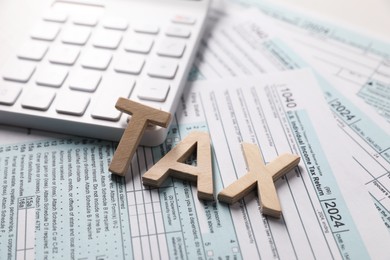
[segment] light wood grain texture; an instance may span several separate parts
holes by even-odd
[[[190,133],[188,136],[179,143],[161,159],[150,169],[142,177],[144,185],[159,187],[165,180],[169,176],[194,182],[197,181],[198,197],[199,199],[210,200],[214,200],[213,191],[212,160],[211,154],[210,139],[208,133],[195,131]],[[196,148],[197,155],[197,165],[195,166],[184,163],[194,152]]]
[[[132,115],[129,123],[122,136],[118,146],[115,152],[109,168],[112,173],[122,176],[126,174],[134,154],[138,146],[142,136],[148,124],[154,124],[166,128],[169,124],[171,117],[170,113],[155,109],[124,98],[119,98],[115,107],[122,112]]]
[[[265,166],[258,146],[254,144],[242,143],[242,146],[248,170],[247,174],[243,176],[223,190],[218,195],[218,200],[231,204],[236,202],[245,196],[257,186],[261,210],[263,214],[279,218],[281,214],[281,209],[274,182],[298,165],[301,157],[290,154],[283,154],[279,156],[274,160]]]

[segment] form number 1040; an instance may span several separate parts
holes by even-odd
[[[284,98],[284,102],[287,108],[295,108],[297,105],[295,100],[293,96],[293,94],[289,88],[285,88],[281,89],[281,96]]]

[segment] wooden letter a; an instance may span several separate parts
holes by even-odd
[[[199,199],[210,200],[214,200],[213,193],[212,159],[211,156],[210,139],[208,133],[202,132],[192,132],[184,139],[179,143],[143,175],[143,184],[156,187],[159,187],[169,175],[178,178],[190,181],[197,181],[198,197]],[[197,166],[186,164],[185,162],[193,153],[197,148]]]

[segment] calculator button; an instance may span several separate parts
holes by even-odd
[[[121,18],[113,17],[106,17],[102,19],[102,26],[107,29],[121,30],[122,31],[126,30],[128,28],[128,24],[127,20]]]
[[[33,39],[37,39],[41,40],[52,41],[55,39],[58,34],[60,30],[60,26],[59,25],[55,23],[45,22],[41,22],[32,29],[31,34],[30,34]]]
[[[69,88],[75,90],[90,92],[94,92],[97,88],[101,80],[101,73],[96,71],[83,69],[79,69],[77,70],[72,72],[69,77]]]
[[[124,42],[124,48],[126,51],[140,53],[145,54],[149,53],[151,49],[154,42],[151,38],[132,36]]]
[[[11,105],[13,105],[17,99],[21,92],[22,88],[19,86],[0,86],[0,104]]]
[[[118,72],[132,74],[136,75],[140,74],[141,71],[144,65],[145,61],[144,57],[143,57],[139,55],[129,54],[125,53],[117,56],[114,61],[114,70]]]
[[[105,70],[108,66],[112,58],[112,53],[104,50],[93,49],[89,49],[84,51],[81,58],[81,63],[82,67],[87,68],[102,70]]]
[[[35,61],[39,61],[42,60],[48,49],[48,47],[46,43],[38,41],[32,41],[34,40],[30,41],[29,41],[22,46],[17,55],[18,57],[22,59],[26,59]]]
[[[73,65],[76,61],[79,55],[80,51],[78,47],[66,45],[58,45],[60,46],[55,46],[50,49],[49,53],[48,58],[51,63],[54,63],[66,65]]]
[[[89,96],[82,93],[78,93],[69,91],[70,92],[64,92],[59,95],[56,100],[56,110],[58,113],[74,115],[81,116],[83,115],[90,101],[90,97]]]
[[[175,76],[178,67],[177,63],[169,60],[161,59],[155,59],[149,63],[150,65],[147,71],[147,74],[152,77],[164,78],[169,79],[173,79]]]
[[[191,33],[192,32],[188,29],[183,27],[173,26],[171,26],[167,28],[165,32],[166,35],[171,37],[188,38],[190,37]]]
[[[106,75],[103,79],[99,88],[99,94],[92,108],[91,116],[94,118],[112,121],[118,121],[122,113],[114,107],[119,97],[128,98],[130,95],[134,87],[135,83],[134,79],[130,76],[122,74],[118,74],[114,74]]]
[[[116,49],[119,45],[120,42],[122,38],[122,34],[117,31],[104,30],[100,30],[96,32],[95,32],[92,40],[93,46],[103,48],[112,49]]]
[[[91,34],[91,29],[87,27],[77,26],[74,26],[67,28],[63,31],[62,35],[62,39],[61,37],[63,43],[79,45],[85,45],[89,38]]]
[[[35,64],[30,62],[19,60],[15,60],[12,62],[4,67],[3,75],[3,79],[13,81],[25,83],[28,82],[35,70]]]
[[[45,111],[49,108],[54,99],[55,95],[55,91],[52,89],[47,88],[31,87],[27,87],[29,88],[25,88],[22,94],[21,100],[21,104],[24,108],[40,110]]]
[[[92,27],[96,26],[98,22],[98,18],[96,16],[92,15],[82,14],[84,15],[77,16],[72,18],[73,23],[77,25],[89,26]]]
[[[167,41],[163,41],[158,47],[157,52],[158,55],[163,56],[179,58],[183,55],[185,48],[186,45],[182,42],[174,41],[165,40]]]
[[[147,80],[138,85],[138,95],[137,93],[138,98],[145,100],[155,101],[164,102],[166,98],[169,91],[170,87],[169,83],[161,80]]]
[[[43,20],[48,21],[61,23],[65,23],[67,20],[68,16],[66,13],[59,11],[51,10],[49,10],[43,14]]]
[[[68,69],[63,67],[53,65],[49,65],[47,66],[41,67],[37,72],[36,82],[38,85],[54,87],[61,87],[66,78],[68,74]]]
[[[182,15],[177,15],[173,17],[172,17],[171,21],[174,23],[184,24],[191,25],[195,24],[196,23],[196,19],[194,17]]]
[[[159,31],[159,27],[155,25],[151,24],[136,24],[133,26],[133,30],[136,32],[141,33],[153,34],[157,34]]]

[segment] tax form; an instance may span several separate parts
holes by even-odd
[[[343,138],[326,106],[314,77],[306,71],[294,71],[270,76],[241,78],[212,81],[206,80],[193,82],[184,95],[165,144],[155,148],[139,147],[126,178],[118,177],[107,172],[114,149],[114,143],[96,140],[75,138],[34,141],[0,146],[0,180],[2,193],[0,223],[0,259],[7,259],[89,259],[220,259],[296,259],[319,258],[350,259],[361,258],[385,259],[390,256],[389,235],[359,182],[358,165],[339,147],[344,147]],[[141,175],[190,132],[195,131],[209,131],[213,147],[213,170],[216,194],[246,172],[244,159],[240,146],[242,141],[258,144],[267,163],[280,153],[289,152],[301,155],[301,165],[276,183],[283,214],[281,220],[261,216],[257,196],[253,192],[239,202],[231,206],[223,203],[198,201],[194,184],[170,177],[159,189],[144,187],[141,182]]]
[[[356,238],[356,234],[349,233],[353,228],[346,228],[343,221],[339,222],[331,212],[341,212],[340,207],[336,210],[333,206],[344,204],[347,209],[357,212],[363,212],[358,208],[365,203],[372,204],[362,192],[363,186],[359,184],[359,165],[342,149],[344,137],[337,127],[324,102],[313,78],[303,72],[291,72],[277,75],[271,82],[265,77],[241,77],[234,79],[196,81],[191,91],[198,90],[199,100],[205,111],[213,111],[205,113],[208,128],[211,136],[222,183],[225,187],[241,176],[246,172],[244,158],[236,155],[241,153],[240,142],[250,142],[259,144],[265,162],[269,162],[279,154],[285,152],[300,154],[303,164],[294,172],[276,184],[282,206],[284,225],[268,218],[263,218],[263,222],[255,222],[258,217],[258,202],[252,197],[247,198],[230,208],[241,249],[244,258],[253,258],[257,255],[264,259],[279,258],[283,259],[296,258],[300,259],[325,258],[346,258],[365,257],[356,248],[349,252],[342,251],[348,247],[344,242]],[[343,192],[344,184],[352,184],[352,179],[357,181],[356,191]],[[372,217],[377,218],[374,207],[367,205],[371,210]],[[363,201],[356,198],[357,193],[366,197]],[[340,255],[334,252],[333,246],[338,246]],[[381,223],[377,228],[386,233]],[[344,196],[345,202],[338,200],[339,196]],[[363,237],[370,236],[369,228]],[[264,244],[269,244],[269,249],[263,248]],[[379,240],[371,237],[370,242]],[[329,226],[324,225],[327,218]],[[368,222],[362,221],[364,227]],[[261,229],[265,232],[255,232]],[[336,188],[338,180],[340,186]]]
[[[274,21],[279,21],[278,25],[286,30],[283,32],[291,35],[293,40],[288,42],[289,45],[295,43],[300,49],[299,54],[309,60],[311,65],[322,73],[326,73],[336,86],[343,86],[343,90],[350,95],[356,95],[376,109],[378,113],[390,122],[390,101],[389,97],[390,81],[390,42],[361,34],[355,29],[344,28],[331,23],[313,17],[301,11],[297,11],[273,5],[266,1],[240,0],[234,0],[230,2],[238,2],[246,6],[256,6],[269,16],[275,18]]]
[[[349,145],[352,158],[360,164],[364,175],[364,182],[386,226],[390,231],[390,184],[388,176],[390,169],[390,129],[387,122],[373,111],[357,96],[354,88],[336,81],[337,76],[326,73],[326,70],[318,70],[308,61],[314,61],[309,56],[307,61],[296,53],[300,51],[305,52],[304,48],[298,48],[296,43],[291,43],[295,37],[279,39],[292,33],[282,31],[274,22],[258,12],[251,10],[243,14],[232,15],[228,5],[225,13],[214,12],[214,19],[220,22],[208,36],[207,41],[202,44],[203,51],[198,58],[196,64],[198,73],[193,78],[203,79],[220,78],[231,76],[254,75],[260,73],[301,68],[314,68],[330,109],[334,112],[335,118],[346,137],[350,141]],[[304,39],[309,37],[318,38],[318,36],[307,33]],[[297,48],[293,49],[289,47],[290,43]],[[319,41],[316,46],[321,46]],[[308,38],[307,42],[313,41]],[[375,54],[380,56],[379,51]],[[294,32],[299,29],[290,30]]]

